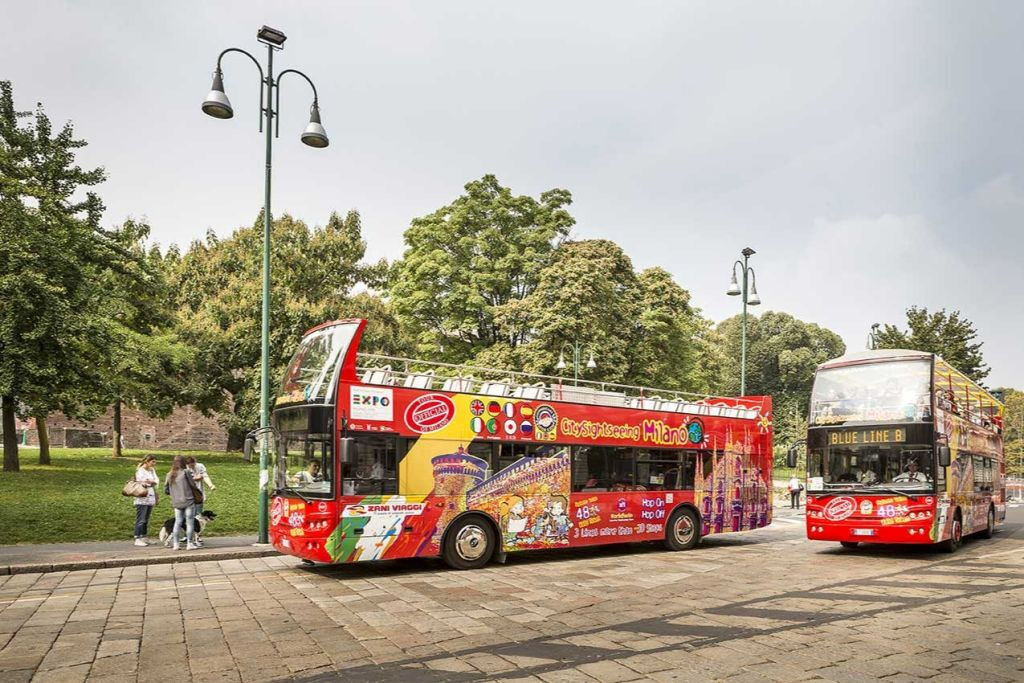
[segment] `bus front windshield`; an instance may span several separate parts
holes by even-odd
[[[893,445],[869,445],[839,446],[811,449],[808,455],[808,477],[811,482],[818,480],[825,489],[840,488],[868,489],[873,488],[933,491],[935,486],[934,478],[936,470],[932,446],[897,444]],[[939,477],[944,470],[938,469]]]
[[[277,456],[274,463],[274,486],[276,494],[283,495],[291,494],[304,498],[333,498],[333,464],[331,439],[329,434],[315,434],[299,432],[284,432],[277,438]]]
[[[816,374],[812,392],[809,422],[811,426],[916,421],[931,419],[930,381],[931,375],[930,362],[926,360],[889,361],[823,369]]]
[[[345,323],[316,330],[302,339],[289,364],[278,394],[277,404],[331,401],[339,362],[343,359],[357,329],[358,325],[354,323]]]

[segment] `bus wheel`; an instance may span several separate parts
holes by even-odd
[[[850,548],[850,549],[859,547],[859,542],[849,541],[840,541],[841,546],[844,548]]]
[[[941,544],[942,550],[949,553],[955,552],[960,546],[962,542],[962,519],[960,511],[958,509],[954,514],[950,538]]]
[[[992,538],[994,534],[995,516],[994,508],[990,507],[988,512],[987,521],[987,525],[985,529],[982,533],[983,538],[987,539]]]
[[[446,533],[442,555],[445,562],[452,568],[463,570],[483,567],[490,560],[496,545],[495,535],[490,524],[478,516],[472,515],[461,518],[453,523]]]
[[[665,545],[669,549],[675,551],[688,550],[696,546],[700,539],[700,523],[698,517],[694,511],[684,507],[676,510],[669,519],[666,531]]]

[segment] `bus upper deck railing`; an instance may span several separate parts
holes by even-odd
[[[760,399],[730,398],[735,405],[724,404],[722,398],[683,391],[580,379],[568,385],[562,377],[483,367],[413,359],[369,353],[357,353],[357,371],[362,382],[369,384],[476,394],[527,400],[551,400],[610,407],[623,407],[684,413],[693,415],[757,419],[761,405]]]

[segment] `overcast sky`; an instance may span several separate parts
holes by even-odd
[[[1024,22],[1024,4],[911,2],[333,2],[6,2],[0,76],[13,80],[19,109],[41,100],[55,121],[72,120],[88,145],[81,162],[106,167],[110,179],[101,187],[110,226],[129,216],[148,218],[158,242],[185,245],[212,229],[221,236],[253,221],[263,202],[263,143],[257,131],[258,75],[240,54],[225,57],[225,84],[237,116],[220,122],[200,113],[218,52],[229,45],[259,51],[254,32],[265,22],[289,35],[275,68],[301,68],[316,82],[331,147],[317,151],[299,143],[312,97],[301,78],[283,81],[281,135],[275,144],[274,209],[322,225],[332,211],[360,210],[371,258],[400,256],[408,222],[451,201],[468,181],[490,172],[519,194],[563,186],[573,192],[576,238],[610,238],[622,245],[638,267],[660,265],[672,272],[706,314],[717,321],[738,311],[739,300],[725,296],[731,262],[749,244],[764,309],[786,311],[839,332],[853,351],[863,348],[872,322],[903,322],[909,304],[959,309],[978,326],[992,372],[987,383],[1024,386],[1021,220],[1024,215]]]

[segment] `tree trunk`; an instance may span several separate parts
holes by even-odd
[[[15,403],[14,396],[2,396],[2,410],[2,420],[3,442],[3,472],[16,472],[20,470],[18,451],[18,440],[15,428]]]
[[[36,423],[39,442],[39,465],[50,465],[50,454],[48,432],[45,415],[42,416],[36,416]]]
[[[119,459],[122,455],[121,439],[122,435],[121,410],[121,401],[117,400],[114,404],[113,411],[113,456]]]

